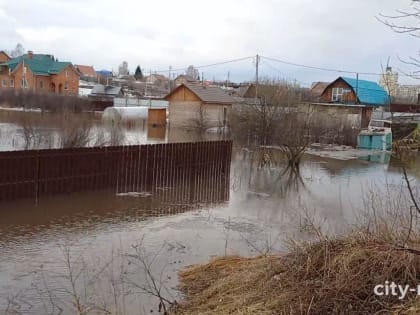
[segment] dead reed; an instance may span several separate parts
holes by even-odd
[[[420,313],[420,302],[413,293],[403,300],[393,296],[374,296],[374,285],[383,284],[386,280],[417,287],[420,280],[420,256],[407,250],[396,247],[371,234],[359,232],[341,239],[327,239],[314,243],[293,243],[290,253],[278,256],[263,256],[252,258],[228,257],[218,258],[205,265],[189,267],[180,274],[181,288],[185,295],[186,302],[178,306],[173,314],[416,314]]]

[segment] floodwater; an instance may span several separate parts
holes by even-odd
[[[398,190],[402,182],[402,176],[397,165],[386,157],[368,157],[346,161],[307,155],[302,163],[300,177],[282,173],[284,168],[279,165],[258,169],[250,151],[236,147],[233,152],[229,198],[224,200],[214,199],[210,202],[199,202],[195,204],[163,203],[155,196],[148,194],[136,194],[116,195],[111,192],[78,194],[42,199],[37,205],[24,201],[0,204],[0,312],[24,314],[75,314],[78,307],[93,314],[103,314],[106,310],[113,314],[158,314],[159,299],[151,294],[158,289],[165,298],[178,301],[182,298],[176,289],[178,272],[188,265],[207,262],[211,257],[229,254],[255,255],[267,252],[285,252],[288,238],[307,239],[312,237],[308,229],[309,224],[321,224],[329,234],[344,233],[358,220],[357,212],[365,207],[369,191]],[[420,178],[414,169],[409,176]]]
[[[180,142],[203,140],[220,140],[225,137],[220,134],[207,134],[199,136],[194,132],[189,132],[182,129],[174,129],[162,127],[156,127],[148,126],[146,120],[140,119],[137,121],[126,122],[115,124],[108,123],[102,120],[100,113],[79,114],[81,120],[88,120],[91,124],[87,138],[86,146],[124,145],[152,144],[157,143]],[[30,149],[43,149],[58,148],[62,147],[63,128],[60,125],[60,115],[49,113],[15,111],[5,110],[0,107],[0,151],[8,151]],[[30,134],[25,137],[24,132],[26,127]]]

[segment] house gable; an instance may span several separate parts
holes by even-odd
[[[182,84],[176,88],[167,95],[164,99],[168,101],[191,101],[195,102],[197,101],[202,102],[203,100],[197,95],[194,92],[187,88],[187,86],[183,84]]]
[[[334,81],[327,85],[323,91],[320,97],[322,101],[327,102],[339,102],[355,104],[356,103],[356,96],[354,91],[351,85],[350,85],[340,77]],[[333,100],[333,89],[337,88],[346,89],[350,91],[350,93],[346,93],[345,97],[346,98],[339,101]]]
[[[81,76],[95,78],[97,77],[97,74],[93,66],[77,65],[75,65],[75,68],[80,72]]]
[[[0,63],[2,63],[10,60],[11,58],[6,52],[2,51],[0,51]]]
[[[388,95],[384,89],[375,82],[371,81],[352,79],[354,78],[339,77],[334,81],[327,86],[321,95],[322,101],[331,102],[333,101],[332,93],[334,88],[345,88],[351,91],[346,97],[345,102],[350,103],[359,103],[365,105],[379,106],[383,105],[387,105],[389,103],[389,99]]]

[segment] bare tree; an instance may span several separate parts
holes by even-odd
[[[13,58],[21,56],[24,54],[25,54],[25,50],[22,44],[20,43],[18,43],[14,49],[10,51],[10,56]]]
[[[92,122],[71,112],[67,111],[63,111],[60,116],[60,120],[61,122],[59,132],[60,141],[63,148],[79,147],[83,147],[87,145],[91,140],[91,136]]]
[[[232,121],[232,130],[234,135],[242,136],[245,132],[255,137],[256,145],[262,148],[275,145],[279,147],[283,152],[290,166],[294,167],[298,165],[305,150],[310,143],[310,115],[305,112],[299,111],[297,105],[300,100],[300,90],[285,81],[273,80],[264,80],[258,87],[258,95],[254,98],[249,100],[247,104],[241,105]],[[260,155],[268,165],[267,159],[269,159],[270,149]]]
[[[420,27],[418,24],[420,17],[420,8],[419,6],[420,0],[411,0],[411,6],[410,10],[396,10],[396,13],[393,15],[386,15],[381,13],[377,19],[382,23],[391,28],[394,32],[404,34],[408,34],[416,38],[420,38]],[[408,60],[404,60],[400,59],[404,63],[420,68],[420,58],[411,56]],[[409,74],[416,78],[420,78],[420,70],[416,70]]]
[[[192,65],[191,65],[187,68],[186,73],[186,75],[192,79],[193,80],[199,80],[199,73],[198,69],[197,69]]]
[[[418,26],[418,20],[420,17],[420,9],[417,5],[420,1],[420,0],[411,0],[411,11],[401,10],[396,10],[396,14],[392,15],[388,15],[382,14],[377,19],[388,26],[394,31],[398,33],[406,33],[411,35],[415,37],[420,37],[420,26]],[[400,21],[403,20],[407,22],[403,22],[409,24],[401,24]]]
[[[126,280],[129,285],[133,288],[139,290],[139,293],[146,294],[149,296],[154,297],[159,301],[158,306],[158,311],[164,315],[169,315],[169,310],[175,308],[177,304],[176,300],[172,300],[169,296],[169,291],[166,286],[166,282],[164,279],[164,268],[158,276],[152,271],[154,263],[160,253],[160,251],[152,255],[148,255],[145,250],[143,244],[143,237],[138,244],[132,246],[134,253],[127,255],[129,263],[139,268],[135,268],[134,274],[129,272],[127,274],[128,276]],[[144,273],[144,278],[141,282],[136,280],[136,276],[138,275],[139,271]],[[163,246],[159,249],[162,250]]]
[[[24,149],[37,149],[44,146],[51,147],[53,138],[52,134],[44,129],[45,127],[45,117],[37,113],[23,111],[18,113],[17,123],[21,128],[21,133],[23,140]]]
[[[201,104],[194,114],[194,118],[193,116],[190,120],[190,123],[188,124],[188,128],[193,130],[194,131],[198,134],[200,138],[203,138],[206,131],[209,127],[209,121],[208,116],[205,110]]]

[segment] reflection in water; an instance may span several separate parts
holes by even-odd
[[[84,303],[105,306],[113,311],[119,307],[121,312],[127,314],[150,314],[150,309],[157,313],[157,299],[143,294],[140,287],[148,282],[138,258],[138,247],[151,264],[152,272],[167,287],[163,291],[170,300],[180,299],[175,288],[177,284],[177,272],[186,265],[207,262],[211,256],[228,254],[257,255],[254,247],[262,250],[285,251],[284,239],[291,238],[304,239],[310,237],[300,228],[308,223],[300,218],[305,210],[318,222],[328,222],[331,233],[342,233],[355,219],[355,212],[364,207],[363,197],[370,187],[386,190],[386,185],[401,184],[401,176],[398,166],[392,158],[387,169],[382,164],[361,160],[344,161],[305,155],[298,173],[284,172],[286,167],[280,163],[261,168],[251,162],[250,151],[237,149],[233,157],[230,185],[230,194],[226,195],[227,188],[222,184],[205,184],[197,198],[182,200],[174,196],[189,196],[189,190],[181,185],[173,188],[162,186],[152,190],[152,194],[142,193],[109,194],[102,192],[91,194],[80,194],[43,199],[37,207],[21,202],[0,204],[0,311],[7,303],[7,298],[17,297],[13,299],[20,307],[19,312],[26,314],[50,314],[53,307],[49,301],[49,292],[53,292],[57,298],[55,313],[59,313],[58,306],[64,309],[62,314],[73,314],[71,288],[69,284],[66,257],[70,257],[74,271],[82,276],[77,283],[77,292],[86,292],[92,296],[91,300],[80,299]]]
[[[181,128],[167,128],[148,126],[146,120],[142,119],[129,122],[119,123],[114,122],[104,123],[100,113],[85,113],[80,115],[80,120],[86,120],[92,124],[89,138],[88,146],[118,145],[131,145],[151,143],[185,142],[215,140],[224,140],[228,138],[226,134],[220,134],[210,133],[200,134],[199,132],[186,130]],[[60,147],[59,131],[62,127],[59,122],[55,114],[46,112],[42,113],[34,112],[10,111],[0,110],[0,151],[23,150],[25,146],[24,129],[20,121],[23,114],[31,118],[31,127],[40,141],[39,148],[55,148]]]
[[[147,136],[148,140],[165,140],[166,134],[166,127],[161,127],[163,126],[157,127],[149,126],[147,130]]]
[[[222,172],[199,172],[197,176],[186,176],[176,173],[177,178],[171,181],[172,186],[162,186],[162,181],[155,181],[149,192],[132,192],[115,194],[111,191],[105,191],[93,193],[73,193],[69,195],[41,198],[36,205],[30,200],[0,203],[0,232],[3,231],[3,236],[13,232],[15,228],[25,227],[21,231],[26,231],[29,227],[37,230],[41,227],[48,227],[51,223],[62,222],[70,223],[75,220],[74,224],[81,220],[98,221],[141,220],[149,217],[168,216],[199,208],[205,205],[227,202],[229,198],[229,178]]]
[[[370,162],[383,164],[387,166],[390,163],[391,159],[391,153],[389,152],[379,152],[381,153],[360,157],[361,160],[369,161]]]
[[[132,302],[120,300],[133,294],[136,301],[141,295],[135,289],[143,288],[141,284],[151,280],[150,275],[138,266],[128,266],[133,259],[142,262],[150,253],[145,253],[145,257],[139,257],[140,249],[136,247],[137,255],[129,254],[129,250],[120,242],[119,247],[113,242],[96,247],[90,244],[102,235],[124,233],[124,243],[128,241],[130,246],[135,244],[136,240],[128,236],[134,234],[140,237],[139,228],[149,220],[154,220],[158,217],[169,217],[205,207],[214,207],[228,201],[230,185],[224,174],[216,172],[200,174],[199,179],[191,177],[194,183],[188,183],[189,177],[183,177],[175,187],[152,186],[151,192],[132,192],[115,194],[108,192],[90,193],[44,198],[36,205],[26,201],[1,203],[0,222],[0,305],[5,305],[26,314],[56,313],[73,314],[75,300],[80,300],[83,307],[109,311],[113,313],[120,312],[125,305],[131,305],[131,310],[126,311],[127,314],[139,314]],[[181,244],[165,242],[165,249],[171,251],[177,248],[181,250],[186,247]],[[117,299],[114,304],[101,304],[102,295]],[[87,280],[88,284],[81,280],[71,279],[75,273]],[[16,268],[15,264],[18,260],[22,264],[21,268]],[[34,261],[31,253],[36,253],[38,257]],[[18,284],[18,292],[10,286]],[[154,268],[164,268],[158,262]],[[16,296],[10,297],[9,292],[15,292]],[[148,251],[155,250],[156,246],[151,246]],[[89,292],[87,296],[79,292]],[[10,278],[17,271],[17,276]],[[97,256],[91,257],[93,251]]]
[[[293,168],[288,166],[284,168],[273,169],[261,168],[253,168],[251,163],[250,167],[249,184],[249,188],[250,193],[255,193],[261,195],[269,194],[271,196],[276,196],[280,198],[285,198],[291,194],[298,194],[301,189],[305,189],[305,183],[302,177],[299,166]]]

